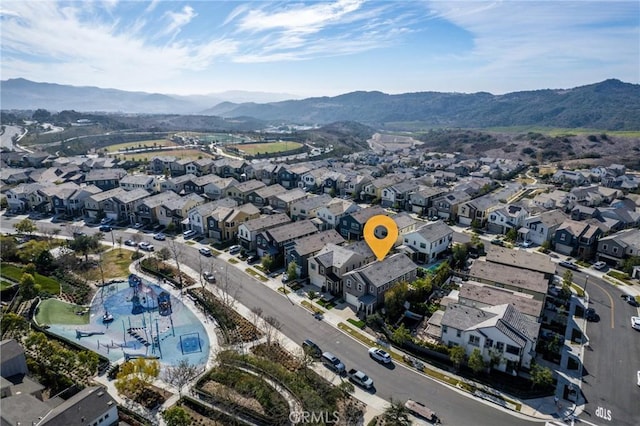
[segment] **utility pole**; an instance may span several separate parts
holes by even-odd
[[[586,307],[588,307],[589,299],[588,300],[587,288],[589,276],[587,273],[585,280],[585,283],[583,288],[584,294],[585,299]]]

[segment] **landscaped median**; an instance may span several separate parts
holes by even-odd
[[[326,312],[325,311],[312,305],[311,303],[305,300],[304,300],[300,302],[304,307],[310,310],[314,313],[320,314],[324,314]]]
[[[386,347],[383,347],[390,355],[394,361],[403,363],[432,378],[478,396],[475,392],[480,392],[477,386],[472,382],[455,377],[450,376],[442,372],[427,367],[421,362],[410,356],[398,354]],[[380,344],[351,327],[342,322],[338,324],[338,328],[370,347],[380,347]],[[486,388],[483,394],[492,396],[488,398],[480,396],[502,406],[510,408],[516,411],[520,411],[522,404],[508,399],[496,394],[486,394]]]
[[[259,280],[263,282],[267,282],[268,280],[268,278],[264,276],[255,270],[251,268],[246,268],[245,271],[246,272],[254,277]]]

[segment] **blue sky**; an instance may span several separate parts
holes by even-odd
[[[378,90],[388,93],[424,91],[501,93],[548,88],[568,88],[614,78],[633,83],[640,83],[640,2],[634,1],[445,1],[376,1],[348,0],[303,2],[299,1],[101,1],[3,0],[0,4],[1,20],[0,79],[23,77],[34,81],[173,94],[204,94],[235,90],[287,93],[302,96],[331,96],[357,90]]]

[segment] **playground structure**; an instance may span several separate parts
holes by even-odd
[[[163,365],[174,365],[185,358],[195,365],[207,364],[209,353],[209,335],[193,312],[161,286],[132,274],[126,282],[113,283],[103,287],[94,298],[89,309],[90,322],[85,326],[55,323],[51,325],[50,331],[67,338],[76,338],[81,345],[106,356],[113,362],[123,357],[131,359],[138,358],[158,359]]]

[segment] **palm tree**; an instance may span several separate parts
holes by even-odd
[[[412,424],[408,417],[409,413],[408,409],[400,402],[395,401],[391,398],[390,404],[385,410],[382,415],[385,425],[402,426],[408,426]]]

